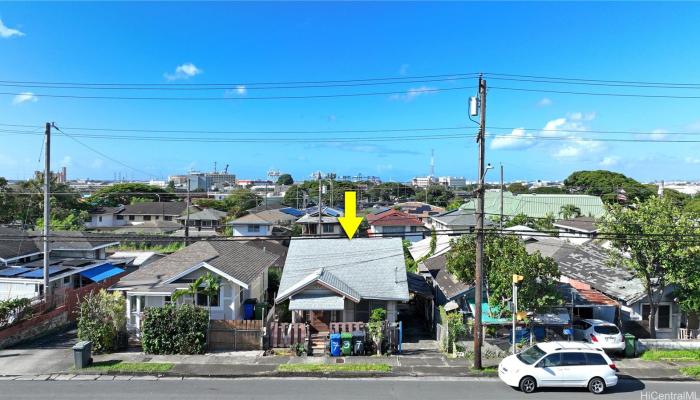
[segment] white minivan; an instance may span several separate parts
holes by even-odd
[[[546,342],[537,344],[520,353],[509,356],[502,360],[498,368],[499,378],[510,386],[519,388],[523,393],[531,393],[539,387],[587,387],[593,394],[599,394],[609,387],[615,386],[618,381],[616,366],[600,347],[591,344],[579,342]]]
[[[621,352],[625,350],[625,345],[622,333],[616,325],[609,322],[597,319],[584,319],[573,322],[574,340],[586,341],[597,345],[607,351],[614,352]]]

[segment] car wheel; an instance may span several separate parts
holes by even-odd
[[[537,386],[536,380],[533,377],[527,376],[523,378],[522,378],[519,385],[520,390],[524,393],[530,393],[534,392]]]
[[[605,383],[603,379],[598,377],[594,377],[589,381],[588,386],[589,391],[594,394],[600,394],[604,392],[605,388]]]

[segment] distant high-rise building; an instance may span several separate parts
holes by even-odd
[[[451,189],[455,189],[465,187],[467,184],[466,179],[462,177],[454,177],[447,176],[443,177],[439,177],[438,180],[440,184],[447,187]]]

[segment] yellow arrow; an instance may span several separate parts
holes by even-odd
[[[360,224],[363,219],[362,217],[356,217],[356,192],[352,191],[346,191],[344,194],[345,212],[344,216],[338,218],[340,223],[347,235],[350,240],[352,239]]]

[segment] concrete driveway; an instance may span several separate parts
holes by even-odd
[[[71,347],[77,342],[77,330],[74,329],[66,332],[58,333],[30,342],[6,349],[0,350],[0,375],[12,375],[45,374],[55,373],[67,370],[73,365],[73,356]]]

